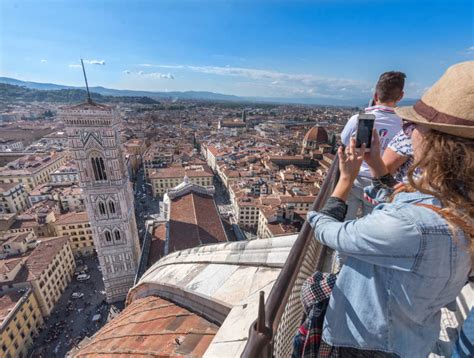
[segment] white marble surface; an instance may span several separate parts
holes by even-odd
[[[263,289],[267,298],[296,238],[296,235],[268,239],[208,245],[173,253],[163,258],[152,266],[143,276],[140,281],[131,291],[129,295],[129,300],[145,295],[163,292],[163,296],[176,297],[181,305],[186,305],[186,296],[190,305],[200,302],[207,307],[216,306],[216,317],[223,319],[221,326],[206,352],[205,357],[239,356],[243,350],[247,339],[249,328],[257,316],[259,297],[259,292]],[[222,317],[223,304],[230,312]],[[212,312],[206,312],[212,316]]]

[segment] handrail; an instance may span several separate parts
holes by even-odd
[[[263,308],[259,310],[259,316],[249,329],[249,338],[242,354],[242,357],[249,358],[271,357],[273,341],[277,332],[280,321],[291,294],[306,255],[309,246],[313,240],[313,230],[306,220],[302,228],[274,285]],[[339,173],[338,166],[338,157],[336,155],[311,209],[317,211],[323,207],[330,195],[337,181]],[[324,245],[318,244],[320,247],[315,261],[314,270],[322,270],[327,249]],[[265,322],[265,327],[262,327],[262,318]],[[264,301],[261,295],[261,301]]]

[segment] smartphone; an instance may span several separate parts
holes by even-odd
[[[372,137],[372,132],[374,127],[375,115],[373,114],[359,114],[356,135],[356,148],[360,148],[364,142],[366,145],[366,152],[370,149]]]

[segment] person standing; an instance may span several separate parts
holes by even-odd
[[[406,76],[403,72],[393,71],[389,71],[384,73],[380,76],[376,86],[373,101],[375,105],[369,107],[365,109],[365,114],[374,114],[376,118],[374,125],[379,135],[382,155],[389,143],[402,128],[402,120],[395,114],[394,109],[399,101],[403,98],[404,92],[403,92]],[[364,195],[363,188],[371,184],[371,174],[368,165],[364,162],[354,183],[348,202],[347,220],[356,218],[359,210],[362,209],[362,215],[366,215],[372,211],[373,206],[368,202],[364,200]],[[348,121],[341,134],[341,138],[342,142],[345,146],[349,146],[351,137],[355,135],[357,128],[358,115],[354,115]]]
[[[319,212],[311,211],[306,215],[317,241],[347,256],[346,262],[339,273],[330,297],[323,325],[322,340],[339,352],[339,357],[427,357],[439,336],[442,309],[454,301],[467,281],[472,263],[471,256],[474,251],[474,120],[474,61],[452,65],[414,106],[396,108],[396,112],[407,121],[403,125],[404,134],[412,140],[414,163],[408,172],[408,185],[395,189],[396,181],[391,175],[380,155],[378,132],[374,129],[371,153],[364,153],[365,144],[357,150],[354,138],[346,149],[338,148],[340,177],[331,197]],[[370,166],[373,178],[382,184],[389,199],[374,208],[373,212],[360,219],[344,221],[347,199],[364,158]],[[464,335],[471,335],[470,326],[465,326]],[[414,168],[420,168],[420,174],[414,177]],[[468,344],[470,340],[464,339],[459,344]]]

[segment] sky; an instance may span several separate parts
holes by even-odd
[[[367,1],[357,0],[300,1],[258,0],[225,1],[193,0],[150,1],[50,0],[0,0],[0,75],[30,81],[82,86],[83,81],[79,58],[85,59],[89,85],[120,89],[160,91],[207,91],[244,96],[345,99],[370,97],[378,77],[383,71],[398,70],[407,73],[406,98],[418,98],[451,64],[474,59],[474,18],[472,1],[458,0]]]

